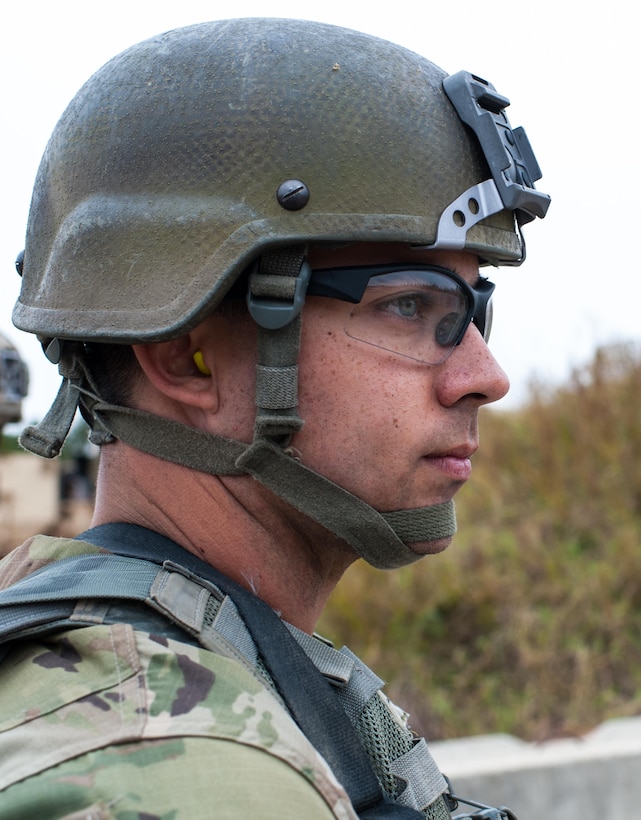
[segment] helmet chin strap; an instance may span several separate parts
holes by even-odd
[[[308,516],[351,545],[358,555],[377,568],[390,569],[408,565],[423,556],[412,550],[409,544],[435,541],[451,537],[456,531],[454,502],[382,514],[354,495],[303,464],[285,448],[265,438],[255,438],[250,445],[222,437],[138,410],[107,404],[97,399],[91,406],[91,413],[103,429],[135,448],[160,458],[212,475],[250,475],[294,508]],[[86,403],[89,398],[85,393],[82,402]]]
[[[423,556],[408,545],[450,538],[457,529],[453,502],[406,510],[381,513],[351,493],[304,465],[288,446],[293,434],[304,425],[298,414],[298,355],[300,343],[301,311],[309,272],[302,247],[279,249],[263,256],[250,276],[249,310],[258,322],[258,356],[256,378],[256,414],[253,442],[248,444],[214,435],[147,412],[106,403],[101,399],[87,367],[81,342],[51,342],[46,355],[58,362],[63,384],[52,409],[38,427],[25,429],[20,442],[27,449],[49,458],[59,453],[78,405],[92,429],[91,440],[102,445],[116,438],[145,453],[212,475],[250,475],[286,502],[350,544],[357,554],[376,568],[391,569],[412,563]]]

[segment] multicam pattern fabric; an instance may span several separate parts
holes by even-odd
[[[243,664],[182,641],[138,631],[124,624],[98,624],[15,642],[0,665],[0,816],[5,820],[80,818],[127,820],[161,818],[246,818],[323,820],[333,818],[352,820],[356,817],[346,794],[325,763],[274,697]],[[0,562],[0,589],[48,563],[78,552],[102,551],[83,542],[59,541],[35,537]]]

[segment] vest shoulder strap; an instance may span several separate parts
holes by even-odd
[[[334,695],[331,686],[318,671],[278,616],[261,600],[222,575],[214,584],[170,562],[160,565],[146,559],[111,553],[98,553],[65,558],[47,565],[0,592],[0,644],[31,635],[65,627],[83,625],[82,616],[76,612],[77,602],[82,599],[142,602],[161,612],[202,641],[206,610],[212,599],[219,605],[222,593],[230,596],[247,627],[282,699],[303,732],[322,755],[347,792],[359,816],[367,820],[411,820],[425,817],[421,812],[386,800],[366,754],[347,716]]]

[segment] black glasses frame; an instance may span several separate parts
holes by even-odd
[[[386,264],[377,265],[329,268],[312,270],[307,292],[308,295],[323,296],[353,303],[360,302],[371,278],[380,275],[409,271],[438,273],[455,282],[464,294],[468,303],[467,313],[458,335],[452,346],[460,344],[470,323],[474,323],[487,343],[491,328],[491,298],[496,285],[485,278],[480,278],[474,287],[454,271],[436,265],[406,264]]]

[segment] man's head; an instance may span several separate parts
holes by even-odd
[[[432,490],[423,495],[409,486],[395,500],[367,487],[381,458],[363,461],[360,473],[349,467],[348,450],[361,451],[352,406],[341,406],[350,378],[363,380],[361,439],[367,441],[377,424],[376,448],[393,469],[388,480],[401,488],[394,430],[407,425],[411,411],[402,407],[403,378],[430,367],[433,393],[470,337],[467,322],[483,325],[490,287],[478,282],[478,264],[519,264],[524,254],[520,225],[545,213],[549,198],[533,189],[539,170],[523,131],[512,131],[503,111],[508,102],[483,81],[464,73],[450,77],[423,58],[377,38],[326,25],[290,20],[231,20],[174,31],[133,47],[106,65],[78,92],[53,133],[36,181],[25,250],[23,289],[13,317],[18,327],[37,334],[67,380],[52,424],[26,434],[25,444],[49,455],[60,445],[77,398],[98,439],[115,436],[153,454],[214,474],[247,474],[348,541],[373,564],[392,567],[416,557],[405,544],[449,537],[452,527],[451,492]],[[106,344],[134,345],[145,373],[144,346],[157,342],[174,356],[191,349],[209,320],[240,285],[246,281],[256,364],[254,383],[257,409],[250,431],[216,440],[203,425],[171,427],[108,404],[97,366]],[[404,330],[401,338],[381,320],[378,295],[393,288],[407,295],[401,311],[414,310],[416,295],[437,294],[441,320],[413,357],[414,339]],[[411,443],[450,466],[468,456],[475,447],[475,413],[468,413],[469,430]],[[478,348],[460,370],[487,371],[484,385],[468,388],[476,406],[499,397],[506,388],[504,378],[482,361]],[[329,267],[340,280],[363,280],[360,295],[327,295]],[[310,452],[301,456],[335,484],[290,456],[301,441]],[[343,359],[333,392],[330,380],[332,351]],[[368,280],[362,269],[375,263],[393,266]],[[356,349],[369,355],[368,376]],[[300,393],[297,386],[302,314]],[[365,402],[365,386],[379,383]]]

